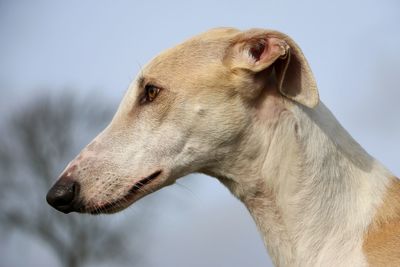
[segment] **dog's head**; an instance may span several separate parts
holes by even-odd
[[[158,55],[143,69],[127,91],[116,114],[108,127],[95,138],[67,167],[60,178],[47,195],[48,202],[57,209],[64,212],[76,211],[92,213],[112,213],[125,208],[138,199],[167,185],[172,183],[178,178],[193,172],[201,172],[218,175],[222,164],[227,170],[234,157],[239,157],[245,146],[252,146],[246,136],[250,136],[255,124],[277,118],[284,105],[296,103],[311,108],[318,104],[318,95],[314,79],[307,62],[299,48],[289,37],[279,32],[255,29],[244,32],[228,28],[210,30]]]

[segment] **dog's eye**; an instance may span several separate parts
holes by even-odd
[[[152,102],[157,96],[161,89],[153,85],[150,84],[145,86],[145,96],[142,102]]]

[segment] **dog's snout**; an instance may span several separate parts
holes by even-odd
[[[80,184],[73,179],[64,177],[61,177],[54,185],[49,191],[46,197],[47,202],[53,207],[58,210],[62,212],[67,213],[74,211],[79,211],[79,200],[78,202],[80,188]]]

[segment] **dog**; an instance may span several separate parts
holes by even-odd
[[[148,194],[173,183],[179,178],[196,171],[215,177],[245,204],[257,225],[275,265],[284,267],[291,266],[400,266],[400,184],[397,178],[365,151],[343,128],[319,98],[317,85],[309,65],[300,48],[290,37],[278,31],[259,29],[241,31],[231,28],[219,28],[205,32],[163,52],[146,65],[130,86],[110,124],[68,165],[47,195],[48,204],[65,213],[74,211],[93,214],[118,212]]]

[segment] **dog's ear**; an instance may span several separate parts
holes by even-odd
[[[263,30],[251,30],[240,34],[233,43],[228,55],[230,59],[230,66],[234,69],[245,69],[257,73],[261,72],[271,66],[273,66],[275,72],[278,88],[281,94],[305,106],[312,108],[318,104],[319,98],[317,86],[311,70],[308,63],[298,45],[289,37],[279,32]]]

